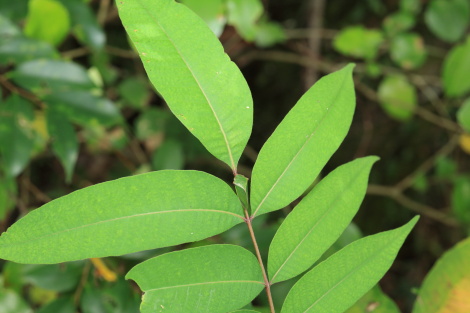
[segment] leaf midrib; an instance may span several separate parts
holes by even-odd
[[[215,284],[227,284],[244,283],[248,283],[259,284],[264,286],[264,283],[260,281],[240,280],[231,280],[229,281],[215,281],[199,283],[187,284],[183,285],[179,285],[164,287],[145,290],[143,291],[145,292],[149,292],[177,288],[186,287],[201,286]]]
[[[265,201],[268,197],[291,166],[311,139],[315,133],[322,124],[323,122],[331,111],[328,110],[322,117],[319,122],[313,130],[312,132],[299,150],[288,164],[284,170],[267,193],[260,203],[257,207],[252,215],[253,219],[255,217],[258,211],[262,206]],[[336,94],[332,102],[331,106],[327,107],[328,109],[333,107],[336,103],[336,100],[341,92],[343,88],[342,88],[346,80],[344,77],[341,83],[341,88],[339,88],[340,92],[336,93]]]
[[[221,132],[223,136],[229,157],[230,158],[231,168],[236,172],[236,166],[233,157],[230,145],[225,131],[216,112],[215,111],[213,106],[210,100],[200,82],[193,71],[193,70],[181,53],[177,46],[171,38],[164,27],[160,23],[150,12],[153,12],[140,0],[136,0],[145,8],[148,15],[160,28],[165,35],[171,43],[183,62],[184,62],[198,86],[206,100],[215,118]],[[167,5],[176,5],[172,3]]]
[[[320,297],[309,307],[304,311],[301,313],[305,313],[307,312],[311,309],[325,297],[335,289],[344,281],[357,272],[357,271],[371,263],[375,263],[372,261],[375,259],[385,251],[386,247],[388,247],[391,242],[395,241],[398,236],[399,238],[399,234],[398,234],[386,242],[386,244],[383,244],[379,252],[372,255],[372,257],[368,258],[364,258],[365,261],[359,264],[351,270],[349,274],[348,274],[340,280],[326,292]]]
[[[310,235],[318,225],[333,208],[337,206],[335,205],[344,197],[345,191],[349,190],[349,187],[355,182],[359,179],[359,175],[356,175],[353,179],[349,181],[349,183],[345,186],[341,196],[337,197],[335,197],[335,200],[329,205],[328,209],[324,212],[320,218],[296,246],[276,272],[273,276],[271,280],[272,281],[274,282],[275,277],[277,276],[282,269],[287,263],[297,250],[302,244]],[[367,167],[367,164],[366,164],[360,168],[359,173],[362,172],[363,169]]]
[[[39,241],[45,238],[62,235],[68,232],[74,231],[101,224],[108,223],[130,218],[134,218],[151,215],[158,214],[172,213],[191,212],[213,212],[232,215],[242,220],[245,218],[242,216],[231,212],[218,210],[208,209],[180,209],[178,210],[171,210],[154,212],[150,212],[131,215],[124,216],[116,218],[104,220],[92,223],[86,224],[52,233],[37,237],[33,239],[26,239],[25,241],[0,245],[0,247],[4,248],[12,246],[19,246]]]

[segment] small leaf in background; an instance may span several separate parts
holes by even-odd
[[[312,183],[326,163],[337,149],[348,132],[354,112],[355,104],[355,96],[352,78],[352,73],[354,65],[350,64],[342,69],[326,76],[317,81],[302,97],[281,122],[262,148],[253,169],[251,189],[251,204],[254,216],[280,209],[298,198]]]
[[[44,264],[36,265],[37,264],[29,265],[23,265],[21,268],[21,272],[22,278],[25,282],[41,288],[47,290],[59,292],[65,292],[74,290],[79,283],[82,274],[84,262],[82,260],[77,262],[69,262],[64,264],[42,265]]]
[[[457,120],[459,124],[465,131],[470,132],[470,98],[466,99],[457,112]]]
[[[160,170],[169,169],[178,170],[183,169],[185,160],[184,154],[183,147],[181,142],[173,139],[166,139],[154,152],[152,159],[152,165],[155,170]]]
[[[225,0],[182,0],[181,2],[187,6],[202,18],[217,37],[220,37],[225,27],[227,20],[225,12],[226,8]]]
[[[268,21],[262,21],[258,23],[254,40],[257,46],[262,47],[268,47],[273,45],[277,43],[283,42],[286,38],[284,31],[281,25],[277,23]]]
[[[70,183],[78,155],[78,151],[79,145],[73,125],[68,121],[67,117],[54,110],[47,110],[47,124],[48,132],[52,141],[52,148],[54,152],[60,160],[65,172],[66,181]]]
[[[281,313],[316,312],[341,313],[350,307],[377,283],[391,266],[398,252],[404,241],[419,218],[415,217],[405,225],[399,228],[360,239],[342,249],[304,275],[294,286],[289,293],[283,305]]]
[[[102,183],[79,190],[52,201],[31,212],[17,222],[0,236],[0,258],[21,263],[56,263],[95,257],[113,256],[200,240],[220,233],[243,221],[243,212],[240,204],[232,189],[225,182],[207,173],[195,171],[174,171],[166,170],[128,177]]]
[[[467,0],[431,0],[428,6],[424,16],[426,24],[431,31],[439,38],[448,42],[456,42],[463,36],[470,23],[470,2]]]
[[[61,297],[44,306],[39,310],[35,313],[74,313],[76,312],[74,303],[72,298],[68,297]]]
[[[0,288],[0,305],[1,313],[33,313],[32,309],[28,307],[28,306],[22,298],[18,294],[13,291],[8,289],[4,289],[2,285]]]
[[[470,91],[470,79],[468,79],[468,74],[470,71],[470,58],[468,57],[470,54],[470,36],[468,36],[466,42],[460,45],[454,46],[450,52],[449,52],[444,61],[442,77],[445,94],[450,97],[459,97]]]
[[[230,166],[234,174],[239,159],[251,134],[253,113],[253,103],[250,90],[245,79],[239,69],[228,57],[218,39],[202,20],[187,7],[172,0],[155,1],[151,0],[119,1],[117,3],[121,20],[128,34],[139,53],[147,73],[156,90],[160,93],[174,114],[207,149],[213,155]]]
[[[427,57],[427,53],[425,49],[423,39],[418,35],[414,33],[401,33],[392,39],[390,49],[390,54],[393,61],[401,67],[408,70],[417,68],[421,66],[425,61]]]
[[[457,219],[464,224],[470,225],[470,177],[464,176],[459,176],[455,180],[452,192],[452,210]]]
[[[104,126],[112,126],[118,124],[122,119],[120,112],[114,103],[108,99],[96,96],[86,91],[78,91],[73,90],[65,92],[57,92],[44,97],[44,101],[49,105],[50,110],[56,111],[69,119],[69,120],[81,125],[94,125],[98,124]]]
[[[371,167],[379,159],[376,157],[366,157],[351,162],[339,167],[322,180],[294,209],[280,226],[270,246],[268,261],[268,271],[270,282],[274,283],[289,279],[296,276],[309,268],[340,236],[357,212],[366,192],[368,179]]]
[[[125,105],[138,109],[143,109],[145,105],[148,101],[150,97],[150,92],[147,80],[135,77],[130,77],[121,82],[117,87],[120,94],[123,100]]]
[[[343,313],[400,313],[399,309],[392,299],[387,296],[381,289],[377,284],[351,307]]]
[[[437,261],[424,280],[419,290],[418,296],[414,304],[412,313],[430,313],[434,312],[465,313],[470,312],[470,238],[467,238],[448,251]]]
[[[94,15],[94,13],[86,2],[81,0],[59,0],[67,9],[71,18],[72,28],[78,39],[93,49],[96,50],[103,48],[106,38],[103,30],[98,23],[97,19]]]
[[[370,60],[376,58],[380,46],[384,40],[382,32],[375,29],[367,29],[362,26],[353,26],[342,29],[333,42],[334,48],[339,52],[346,55]]]
[[[386,33],[389,37],[393,37],[400,33],[408,30],[414,27],[416,21],[416,17],[412,13],[404,12],[396,12],[386,17],[383,23],[383,27]]]
[[[413,181],[412,188],[419,192],[423,193],[427,191],[429,187],[429,182],[425,172],[421,171],[419,172],[417,172]]]
[[[34,91],[39,91],[45,89],[49,89],[53,91],[63,91],[72,89],[89,90],[95,87],[86,70],[80,65],[76,63],[56,60],[35,60],[23,63],[17,67],[14,71],[10,72],[11,77],[16,83],[25,88]]]
[[[3,166],[5,173],[7,177],[14,177],[21,173],[28,163],[32,154],[34,146],[34,134],[31,126],[34,116],[32,104],[17,95],[12,95],[6,100],[0,108],[0,153],[2,157],[1,165]]]
[[[30,0],[29,2],[28,13],[24,30],[26,36],[47,42],[55,46],[59,45],[67,35],[70,27],[70,18],[67,10],[59,1],[53,0]]]
[[[14,208],[16,201],[17,187],[14,179],[0,176],[0,222],[4,220],[7,214],[10,210]]]
[[[21,32],[19,28],[9,19],[5,16],[1,14],[0,15],[0,39],[3,41],[1,42],[6,41],[12,38],[19,37],[20,37],[22,33]]]
[[[459,145],[463,151],[467,153],[468,154],[470,154],[470,134],[466,133],[464,133],[459,136]]]
[[[155,313],[157,309],[167,313],[194,312],[202,312],[221,313],[240,308],[247,304],[263,290],[264,286],[263,278],[259,264],[255,256],[250,252],[242,247],[231,245],[210,245],[165,254],[146,261],[136,266],[127,274],[126,278],[135,280],[144,293],[141,308],[141,313]]]
[[[415,14],[419,13],[421,9],[421,0],[400,0],[400,3],[399,3],[401,11]]]
[[[236,193],[242,205],[245,209],[249,210],[249,201],[248,182],[248,178],[240,174],[237,174],[234,179],[233,184],[234,184]]]
[[[417,93],[415,87],[409,83],[406,77],[401,75],[389,75],[383,79],[378,88],[378,96],[380,104],[385,111],[393,118],[402,121],[408,120],[413,116],[415,108],[417,105]]]
[[[169,120],[173,117],[170,111],[161,109],[159,108],[151,107],[140,114],[136,122],[136,127],[135,131],[137,136],[140,140],[145,140],[153,136],[158,135],[162,137]]]
[[[228,23],[236,28],[238,33],[247,41],[254,41],[256,34],[256,24],[258,20],[261,16],[263,12],[263,3],[259,0],[227,0],[228,18]]]
[[[19,37],[8,40],[0,41],[0,64],[6,65],[7,64],[18,64],[35,59],[50,59],[57,58],[58,54],[51,45],[45,42],[30,38],[23,37]]]

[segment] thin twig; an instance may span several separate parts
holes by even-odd
[[[77,288],[73,297],[74,303],[76,307],[78,305],[83,291],[86,283],[88,279],[89,272],[91,267],[91,263],[89,260],[85,260],[86,263],[83,270],[79,284],[77,287]]]
[[[252,219],[249,215],[248,211],[245,207],[244,211],[245,215],[245,221],[248,227],[250,234],[254,247],[257,258],[261,268],[265,287],[271,313],[275,313],[275,309],[272,297],[271,290],[271,285],[267,276],[266,271],[260,252],[255,235],[253,230],[252,223]]]
[[[432,156],[423,162],[420,166],[394,186],[399,190],[403,191],[408,188],[412,185],[416,178],[420,173],[424,173],[432,169],[436,162],[440,157],[446,156],[454,150],[458,143],[459,139],[459,135],[453,135],[451,139]]]
[[[1,75],[0,76],[0,84],[2,85],[8,90],[13,93],[15,93],[26,99],[30,101],[38,107],[38,108],[43,109],[45,108],[45,105],[37,96],[30,92],[15,85],[8,80],[5,76]]]

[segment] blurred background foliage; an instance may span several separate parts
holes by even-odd
[[[248,176],[262,145],[295,102],[318,78],[350,62],[357,63],[354,76],[357,95],[357,109],[351,130],[344,143],[325,168],[323,176],[342,163],[366,155],[378,155],[382,159],[373,169],[368,194],[358,216],[327,255],[361,236],[400,226],[418,212],[422,217],[389,273],[348,312],[470,312],[470,246],[467,239],[470,228],[470,2],[466,0],[288,0],[181,0],[201,17],[220,39],[229,55],[242,70],[252,90],[255,106],[254,133],[240,163],[240,172]],[[80,188],[115,178],[162,169],[194,169],[208,171],[231,182],[231,170],[210,155],[173,116],[147,79],[140,60],[128,41],[112,0],[0,0],[0,232],[4,231],[17,219],[45,203]],[[161,249],[117,257],[87,260],[56,265],[23,265],[7,262],[0,262],[0,313],[75,313],[137,313],[141,294],[133,283],[125,281],[124,275],[134,264],[169,250]],[[255,220],[260,249],[266,257],[272,236],[291,207]],[[242,224],[219,236],[185,246],[196,246],[219,242],[236,243],[251,249],[247,232]],[[276,306],[280,307],[292,280],[273,286]],[[266,299],[262,295],[253,303],[259,311],[266,310]]]

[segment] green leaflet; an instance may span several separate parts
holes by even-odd
[[[304,95],[287,115],[261,149],[252,173],[251,201],[252,217],[282,208],[300,196],[314,180],[326,163],[342,142],[350,127],[355,106],[355,97],[352,78],[353,65],[349,65],[343,69],[322,78],[308,91]]]
[[[279,282],[296,276],[310,267],[338,238],[351,221],[357,212],[366,192],[368,178],[371,167],[377,161],[378,157],[367,157],[353,161],[338,168],[321,181],[295,208],[288,216],[277,232],[270,246],[268,261],[268,272],[271,283]]]
[[[385,294],[377,284],[351,307],[343,313],[362,313],[366,312],[377,313],[402,313],[392,299]]]
[[[65,173],[66,181],[70,183],[78,154],[79,144],[73,126],[66,117],[53,110],[47,110],[47,128],[52,140],[52,149],[59,159],[64,169]]]
[[[431,31],[435,35],[441,39],[450,42],[456,42],[464,35],[470,23],[470,4],[468,0],[434,0],[430,1],[424,16],[426,25]]]
[[[2,161],[1,164],[7,177],[15,177],[20,174],[27,165],[31,157],[34,146],[34,135],[31,127],[31,123],[34,117],[33,107],[31,103],[17,95],[13,93],[0,107],[0,153]]]
[[[229,165],[236,173],[236,165],[251,133],[253,108],[251,94],[247,84],[239,69],[226,55],[220,42],[200,18],[187,7],[172,0],[137,0],[135,1],[117,1],[121,19],[125,28],[138,51],[151,82],[163,97],[175,115],[201,142],[212,154]]]
[[[405,239],[419,218],[415,217],[405,225],[397,229],[366,237],[358,240],[347,246],[317,266],[301,278],[290,291],[284,303],[281,313],[319,312],[342,313],[352,305],[377,283],[384,274],[390,267]]]
[[[70,26],[70,20],[69,15],[66,9],[59,1],[53,0],[30,0],[29,3],[28,13],[24,30],[26,36],[48,42],[52,45],[57,46],[63,41],[68,33]]]
[[[260,267],[254,255],[242,247],[231,245],[211,245],[168,253],[151,259],[137,265],[127,274],[126,278],[135,280],[144,292],[141,308],[142,313],[166,312],[171,313],[203,312],[222,313],[243,307],[259,294],[264,287],[263,279]]]
[[[467,56],[470,55],[470,36],[468,36],[465,42],[459,45],[454,46],[447,55],[444,61],[443,68],[442,77],[445,94],[449,97],[459,97],[470,91],[470,81],[468,78],[468,73],[470,70],[470,58]]]
[[[0,258],[21,263],[55,263],[94,257],[117,255],[200,240],[219,233],[243,221],[242,209],[236,196],[228,185],[214,176],[199,171],[173,171],[167,170],[129,177],[91,186],[55,200],[31,212],[8,229],[0,238]]]

